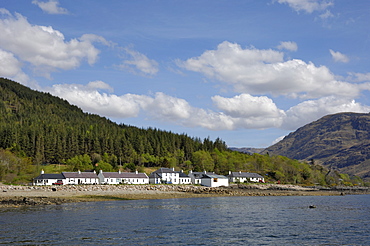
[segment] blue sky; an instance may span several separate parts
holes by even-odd
[[[310,0],[191,0],[187,1],[165,0],[110,1],[92,0],[1,0],[0,5],[0,76],[11,79],[37,90],[44,91],[65,99],[87,112],[98,114],[116,122],[145,128],[152,127],[202,138],[221,138],[231,147],[267,147],[296,129],[325,115],[341,112],[357,112],[368,113],[370,109],[370,1]]]

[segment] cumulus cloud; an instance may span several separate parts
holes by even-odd
[[[57,0],[50,0],[46,2],[35,0],[33,0],[32,3],[36,5],[42,9],[45,12],[49,14],[68,14],[68,10],[59,6],[59,1]]]
[[[243,49],[239,44],[231,43],[226,41],[218,45],[217,50],[207,50],[198,57],[194,57],[184,61],[176,61],[179,66],[188,70],[198,72],[224,83],[231,84],[237,92],[241,93],[256,94],[270,94],[276,96],[282,95],[297,98],[316,98],[333,95],[348,97],[356,97],[364,87],[359,85],[337,80],[334,75],[326,66],[316,66],[311,62],[307,63],[298,59],[283,61],[284,53],[274,50],[259,50],[255,48],[247,48]],[[370,89],[369,85],[365,85],[366,89]]]
[[[352,99],[341,98],[330,96],[331,97],[326,97],[315,100],[311,100],[305,101],[297,105],[292,107],[286,111],[286,117],[281,127],[284,129],[293,130],[299,127],[316,120],[328,114],[331,114],[343,112],[351,112],[366,113],[370,112],[370,107],[359,103]]]
[[[46,91],[54,95],[61,97],[80,107],[85,111],[117,119],[137,117],[139,114],[144,116],[149,119],[158,121],[169,122],[187,127],[200,127],[212,130],[260,129],[273,128],[279,128],[287,130],[294,130],[303,125],[318,119],[324,115],[342,112],[370,112],[370,107],[362,105],[354,100],[336,97],[333,96],[321,98],[317,100],[308,100],[290,108],[286,111],[279,109],[272,99],[265,96],[260,96],[256,97],[248,94],[242,94],[229,98],[218,96],[218,95],[211,98],[217,110],[205,109],[195,107],[191,105],[184,99],[173,97],[161,92],[157,92],[152,96],[131,94],[117,95],[110,93],[104,91],[112,92],[112,88],[106,83],[102,81],[93,81],[86,85],[74,84],[62,84],[54,85]]]
[[[0,49],[0,65],[1,63],[0,70],[0,77],[4,77],[13,79],[20,82],[26,85],[29,81],[29,77],[22,71],[21,66],[22,68],[22,63],[17,60],[12,53],[5,51]]]
[[[56,96],[58,96],[67,100],[71,103],[80,107],[85,111],[98,114],[104,116],[116,118],[125,118],[138,116],[142,105],[147,103],[152,100],[150,97],[131,94],[126,94],[122,96],[118,96],[113,94],[108,94],[104,92],[100,92],[96,89],[106,89],[110,90],[110,86],[102,81],[95,82],[91,82],[86,86],[78,84],[56,84],[51,87],[47,91]]]
[[[138,70],[140,74],[148,75],[155,75],[158,71],[158,63],[154,60],[148,58],[148,57],[141,53],[130,48],[124,48],[124,52],[125,51],[127,55],[129,55],[131,59],[124,60],[118,67],[121,69],[127,70],[131,72],[136,73]]]
[[[336,52],[330,49],[330,51],[329,49],[331,55],[332,55],[333,60],[336,62],[340,62],[345,63],[349,62],[349,58],[345,55],[339,52]]]
[[[304,11],[308,13],[311,13],[315,11],[322,11],[328,8],[329,7],[334,5],[333,1],[325,0],[277,0],[278,3],[282,4],[286,4],[290,7],[296,11]]]
[[[100,52],[92,43],[93,37],[95,41],[104,42],[104,38],[96,36],[92,36],[85,35],[78,39],[74,39],[66,41],[63,34],[49,26],[43,26],[33,25],[28,22],[26,18],[19,14],[12,15],[8,12],[5,18],[0,19],[0,32],[7,35],[0,35],[0,48],[14,54],[19,60],[27,62],[32,65],[34,70],[47,77],[49,76],[50,72],[60,69],[66,70],[75,68],[79,66],[84,59],[92,66],[96,61]]]
[[[279,46],[276,47],[281,50],[283,49],[291,51],[297,51],[298,49],[298,45],[294,42],[289,41],[285,42],[281,42]]]

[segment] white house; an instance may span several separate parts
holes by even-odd
[[[203,176],[201,179],[201,184],[205,186],[212,187],[229,186],[229,179],[223,175],[211,174],[207,173],[209,174],[203,174]]]
[[[138,171],[132,173],[128,172],[119,172],[121,171],[115,172],[103,172],[101,169],[98,175],[100,184],[149,184],[149,177],[144,173],[138,173]]]
[[[191,179],[190,177],[183,172],[183,171],[182,169],[179,173],[179,184],[192,184]]]
[[[229,182],[234,182],[232,183],[238,182],[242,183],[247,182],[260,182],[264,183],[265,182],[263,176],[260,175],[256,173],[242,172],[241,171],[237,172],[230,172],[229,170],[229,175],[226,176],[229,178]]]
[[[65,184],[65,177],[61,174],[45,174],[43,170],[42,170],[40,175],[37,177],[33,179],[33,185],[51,185],[56,184],[61,185]]]
[[[66,182],[66,184],[72,184],[74,185],[79,184],[97,184],[99,183],[99,179],[98,176],[95,171],[93,172],[83,172],[80,171],[76,172],[62,172],[62,174],[65,178]]]
[[[161,168],[153,172],[149,175],[149,183],[152,184],[178,184],[180,183],[179,172],[174,171],[174,168]]]

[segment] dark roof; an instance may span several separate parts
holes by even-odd
[[[116,172],[102,172],[103,176],[106,178],[148,178],[148,177],[145,173],[127,172],[120,172],[122,173]]]
[[[42,180],[49,179],[65,179],[65,177],[61,174],[42,174],[35,178],[36,179]]]
[[[62,175],[66,178],[98,178],[97,174],[94,172],[62,172]]]
[[[159,173],[152,172],[149,176],[149,178],[162,178],[162,175]]]
[[[204,174],[207,174],[204,172],[193,172],[189,173],[189,176],[193,176],[194,178],[198,179],[202,178]],[[214,173],[209,173],[212,174]]]
[[[256,173],[242,172],[230,172],[232,173],[226,176],[231,177],[248,178],[262,178],[264,177]]]
[[[202,179],[211,178],[213,178],[226,179],[228,178],[222,175],[212,174],[204,174],[202,178]]]
[[[188,178],[189,178],[189,176],[183,172],[179,172],[179,177]]]

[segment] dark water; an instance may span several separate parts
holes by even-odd
[[[370,195],[355,195],[347,196],[281,197],[240,197],[149,200],[96,202],[68,204],[25,209],[17,208],[0,210],[0,244],[9,245],[165,245],[370,245]],[[317,206],[313,209],[309,208],[310,203]]]

